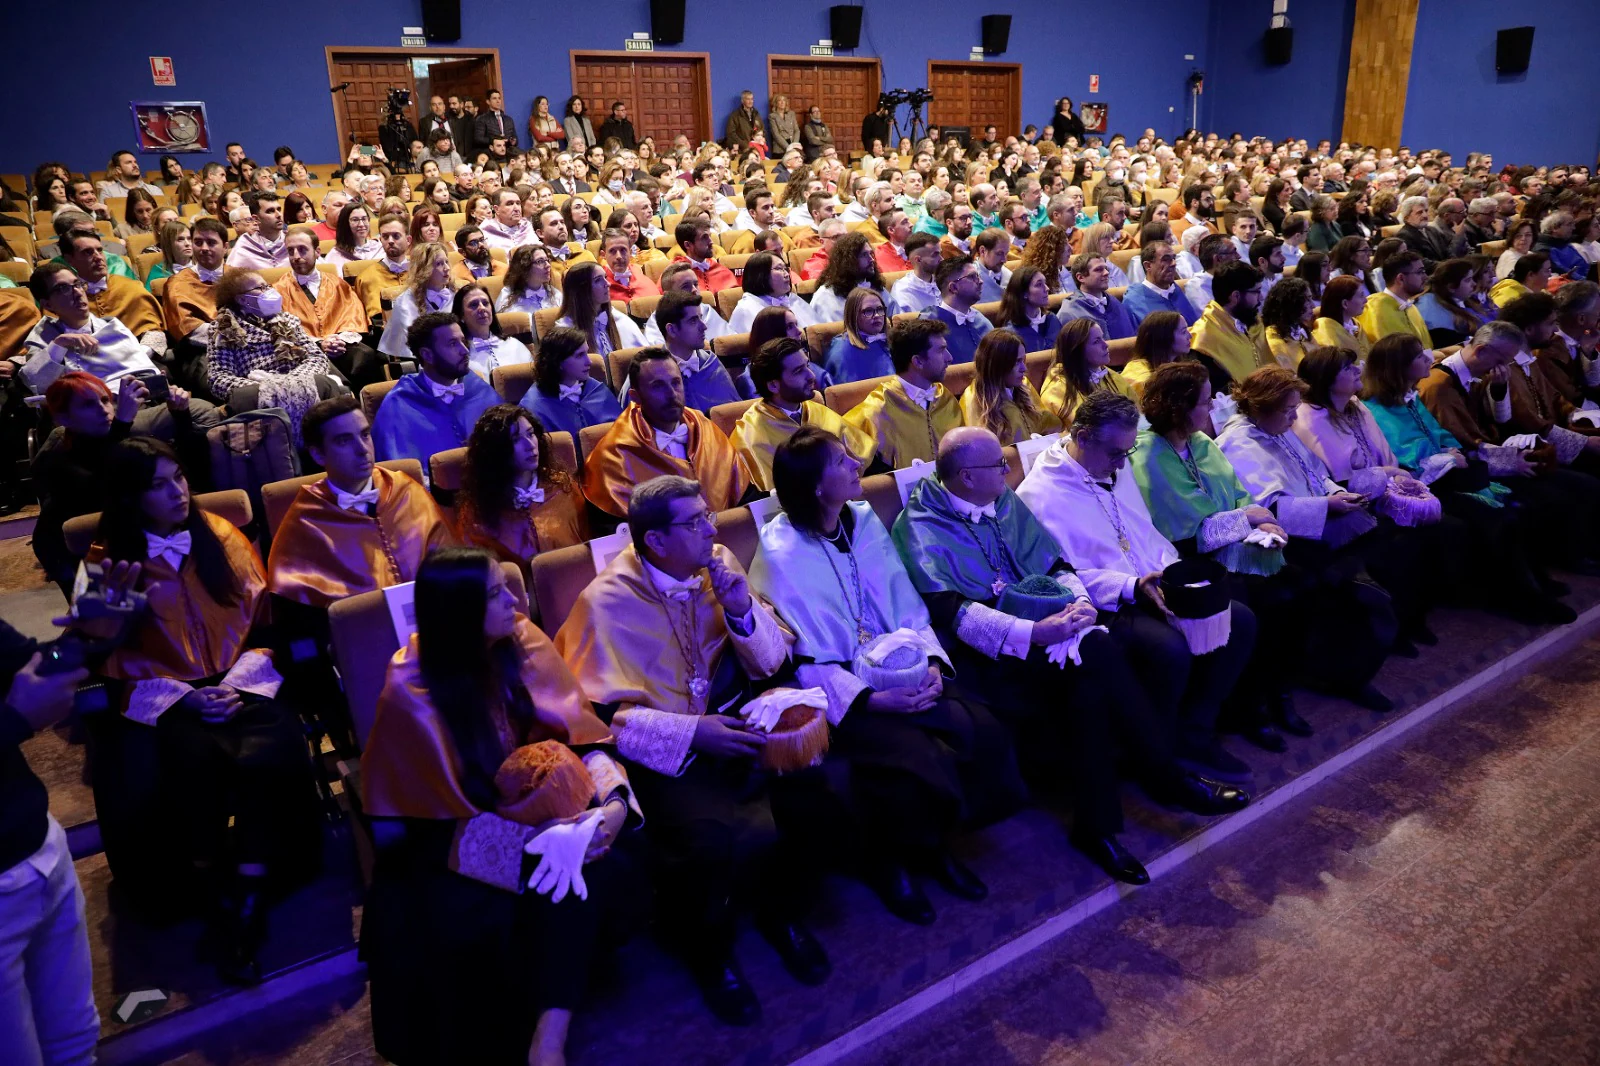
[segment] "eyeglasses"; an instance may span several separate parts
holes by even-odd
[[[718,526],[717,512],[706,511],[692,518],[676,522],[665,523],[666,528],[681,526],[691,528],[698,528],[703,522],[714,532]]]
[[[971,465],[960,468],[963,470],[998,470],[1004,473],[1011,471],[1011,465],[1008,459],[1002,458],[998,463],[978,465]]]
[[[75,290],[87,292],[88,286],[84,279],[78,278],[71,282],[60,283],[49,288],[47,296],[53,297],[65,295]]]

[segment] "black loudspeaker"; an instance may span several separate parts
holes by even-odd
[[[650,0],[652,38],[654,42],[664,44],[677,44],[682,42],[684,33],[685,0]]]
[[[424,35],[428,41],[454,42],[460,39],[460,0],[422,0],[421,11]]]
[[[1293,36],[1292,26],[1270,27],[1266,32],[1264,43],[1265,59],[1268,64],[1278,66],[1289,64],[1292,56]]]
[[[858,6],[842,5],[830,6],[830,35],[835,49],[853,50],[859,47],[863,8]]]
[[[987,55],[1001,55],[1007,51],[1012,15],[984,15],[981,21],[982,28],[981,32],[982,50]]]
[[[1495,67],[1497,74],[1504,75],[1526,73],[1529,64],[1535,27],[1525,26],[1500,30],[1497,35]]]

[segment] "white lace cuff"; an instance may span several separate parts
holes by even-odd
[[[1492,387],[1489,391],[1492,418],[1496,424],[1503,424],[1510,421],[1512,417],[1512,409],[1509,388],[1507,388],[1504,395],[1500,399],[1495,399]]]
[[[269,653],[259,650],[244,652],[222,679],[221,684],[240,692],[244,692],[270,699],[276,696],[284,678],[276,670]]]
[[[162,330],[150,330],[138,338],[140,344],[151,350],[156,356],[165,355],[169,347],[166,335]]]
[[[1088,569],[1076,571],[1086,595],[1099,611],[1116,612],[1123,604],[1133,602],[1136,592],[1137,578],[1121,571],[1109,569]]]
[[[600,807],[614,797],[621,797],[629,809],[637,818],[636,824],[643,824],[643,813],[638,804],[624,769],[607,752],[595,750],[583,755],[582,760],[595,784],[594,804]]]
[[[1493,477],[1515,476],[1521,474],[1520,465],[1521,450],[1515,448],[1484,443],[1478,448],[1478,455],[1486,464],[1489,474]]]
[[[869,686],[844,667],[836,664],[801,664],[797,671],[797,682],[803,688],[820,687],[827,693],[829,701],[828,715],[829,723],[835,726],[840,724],[854,702]]]
[[[1210,515],[1202,521],[1196,539],[1199,552],[1208,554],[1222,547],[1244,540],[1249,534],[1252,527],[1243,509],[1235,509]]]
[[[990,659],[997,659],[1001,654],[1026,659],[1030,649],[1033,624],[1031,620],[1014,617],[975,601],[968,601],[958,612],[955,629],[956,635],[962,642]]]
[[[776,620],[771,609],[762,601],[753,597],[754,606],[751,612],[751,626],[748,635],[739,635],[730,624],[728,632],[736,655],[749,676],[754,679],[770,677],[783,667],[789,656],[789,645],[784,632]]]
[[[699,715],[674,713],[637,706],[616,712],[612,721],[612,728],[617,740],[617,749],[622,756],[660,773],[675,776],[681,773],[686,763],[699,719]]]
[[[1554,446],[1558,461],[1563,465],[1571,464],[1583,451],[1588,438],[1574,431],[1558,426],[1551,426],[1545,435],[1549,442]]]
[[[125,716],[144,725],[154,726],[161,715],[182,700],[194,688],[186,682],[168,678],[157,678],[137,681],[133,683]]]
[[[451,868],[459,874],[510,892],[520,894],[523,888],[522,873],[524,846],[535,834],[535,829],[487,812],[459,822],[452,848]]]
[[[1273,503],[1273,509],[1283,529],[1292,536],[1310,539],[1320,539],[1328,518],[1328,501],[1326,497],[1299,497],[1282,495]]]

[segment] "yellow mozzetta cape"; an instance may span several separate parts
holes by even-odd
[[[1191,327],[1191,348],[1210,356],[1236,381],[1241,381],[1259,367],[1267,365],[1271,357],[1254,339],[1241,330],[1236,319],[1216,302],[1212,300],[1205,308],[1199,321]]]
[[[1056,417],[1062,425],[1070,425],[1074,416],[1084,397],[1069,383],[1059,365],[1053,364],[1048,372],[1040,398],[1043,409]],[[1133,387],[1119,371],[1109,369],[1093,391],[1110,391],[1130,399],[1135,399]]]
[[[903,379],[894,374],[881,384],[859,404],[843,416],[843,422],[872,439],[877,452],[890,467],[897,469],[911,466],[915,460],[930,462],[936,458],[938,441],[948,431],[961,426],[962,419],[959,402],[942,384],[935,384],[935,398],[926,410],[913,402],[905,391]]]
[[[1014,400],[1008,399],[1001,405],[1001,413],[1005,420],[1006,430],[998,435],[1003,446],[1014,445],[1036,433],[1041,435],[1060,431],[1062,427],[1060,418],[1044,406],[1041,397],[1025,377],[1021,386],[1032,399],[1035,414],[1029,420]],[[978,392],[975,384],[970,386],[961,394],[960,403],[964,424],[970,426],[982,426],[977,411]]]
[[[773,489],[772,462],[776,447],[804,425],[813,425],[838,435],[852,454],[864,464],[869,464],[877,451],[872,438],[849,424],[839,415],[815,400],[802,403],[800,422],[796,422],[780,409],[765,401],[757,402],[747,410],[735,427],[731,439],[735,450],[754,484],[764,492]]]

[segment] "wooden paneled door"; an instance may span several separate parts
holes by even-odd
[[[1341,140],[1397,148],[1401,137],[1407,94],[1407,86],[1419,0],[1357,0],[1352,34]]]
[[[862,120],[876,108],[882,85],[881,63],[879,59],[768,55],[768,102],[778,95],[786,95],[801,124],[813,104],[822,108],[823,118],[833,132],[835,147],[842,153],[862,149],[860,134]]]
[[[351,143],[377,144],[379,130],[385,119],[384,111],[389,90],[395,88],[407,89],[413,93],[413,105],[407,116],[415,125],[417,114],[411,63],[404,55],[335,53],[330,56],[331,85],[350,83],[344,91],[334,94],[336,116],[342,147],[336,159],[342,164]]]
[[[666,150],[675,136],[685,134],[697,145],[713,138],[710,99],[709,53],[674,52],[645,55],[623,52],[571,51],[572,92],[582,96],[596,132],[609,115],[612,103],[619,99],[628,105],[630,118],[639,137],[653,136],[659,150]]]
[[[997,125],[999,137],[1019,135],[1021,131],[1022,68],[1020,64],[961,61],[930,61],[928,65],[928,88],[935,96],[929,107],[928,123],[937,126],[968,126],[972,131],[974,139],[981,137],[984,126]]]

